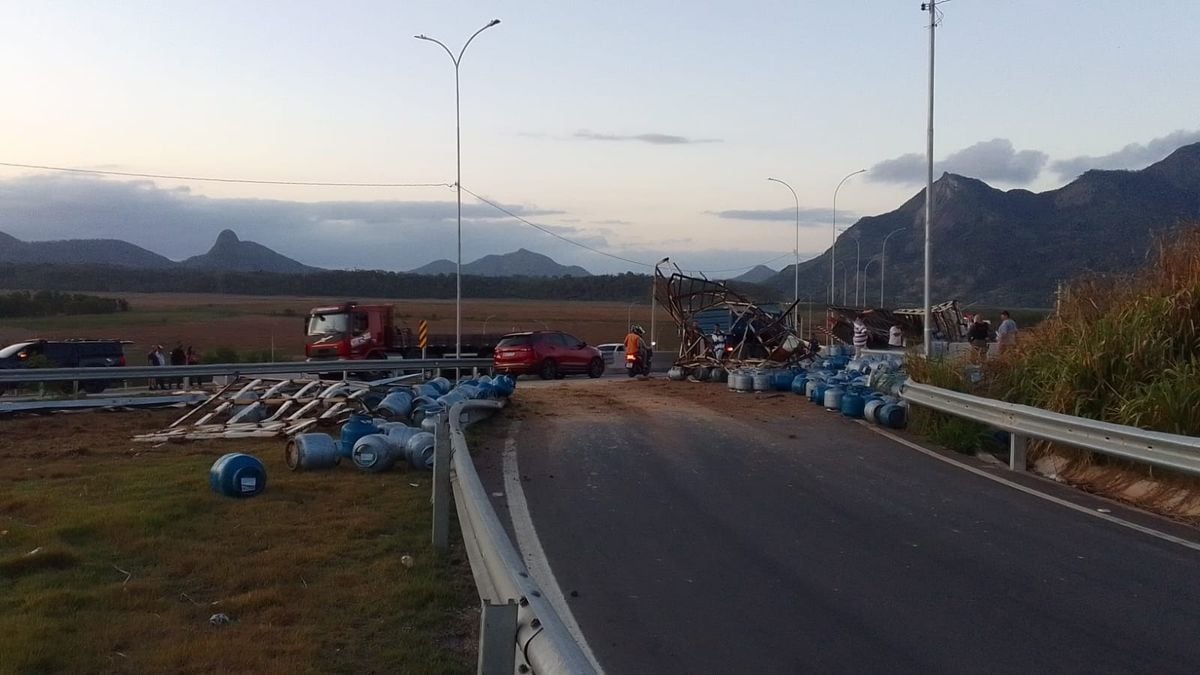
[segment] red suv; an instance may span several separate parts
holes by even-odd
[[[605,366],[601,351],[574,336],[558,331],[533,331],[506,335],[499,341],[494,352],[493,363],[495,372],[516,375],[537,373],[542,379],[558,379],[568,374],[585,374],[596,379],[603,374]]]

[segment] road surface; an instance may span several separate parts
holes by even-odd
[[[1200,668],[1200,590],[1195,582],[1200,560],[1198,551],[1063,507],[926,456],[792,395],[733,394],[722,385],[666,382],[590,381],[575,379],[522,386],[506,417],[511,478],[505,486],[496,448],[489,448],[487,479],[499,512],[507,516],[506,502],[524,501],[532,526],[516,513],[511,525],[536,576],[538,563],[529,537],[539,541],[565,600],[600,665],[609,673],[968,672],[1197,672]],[[1034,478],[1022,478],[1025,483],[1120,517],[1126,509]],[[1134,512],[1128,517],[1194,539],[1192,530]]]

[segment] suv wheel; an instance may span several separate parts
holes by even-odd
[[[559,376],[557,365],[552,359],[547,359],[542,362],[539,372],[539,377],[544,380],[557,379]]]
[[[589,377],[594,379],[602,376],[605,368],[603,360],[599,358],[594,358],[590,364],[587,373]]]

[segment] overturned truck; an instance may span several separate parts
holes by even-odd
[[[654,288],[656,300],[666,308],[674,320],[680,339],[680,346],[675,365],[686,367],[714,366],[729,369],[746,366],[795,364],[815,357],[819,346],[801,338],[796,329],[796,302],[785,308],[775,305],[760,305],[721,282],[684,275],[678,268],[669,277],[656,268]]]

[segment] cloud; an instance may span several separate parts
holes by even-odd
[[[707,212],[720,218],[727,219],[759,221],[773,221],[795,223],[797,213],[795,208],[784,208],[780,209],[741,209]],[[814,226],[832,224],[833,220],[833,210],[828,208],[800,208],[800,221],[802,226]],[[837,215],[840,221],[851,221],[857,218],[856,214],[849,211],[839,210]]]
[[[682,136],[658,133],[647,133],[631,135],[610,134],[594,132],[586,130],[581,130],[574,133],[572,137],[576,139],[599,141],[615,141],[620,142],[631,141],[642,142],[655,145],[671,145],[719,143],[722,139],[693,139]]]
[[[1145,144],[1131,143],[1115,152],[1100,156],[1082,156],[1056,161],[1051,164],[1051,169],[1062,178],[1071,179],[1091,169],[1141,169],[1164,158],[1179,147],[1200,141],[1200,130],[1177,130],[1165,136],[1153,139]]]
[[[935,175],[950,172],[987,181],[1011,184],[1028,184],[1037,178],[1048,159],[1048,154],[1035,150],[1016,151],[1008,139],[997,138],[980,142],[951,154],[935,164]],[[874,164],[865,175],[866,179],[874,182],[904,184],[921,184],[926,178],[927,163],[924,154],[909,153]]]

